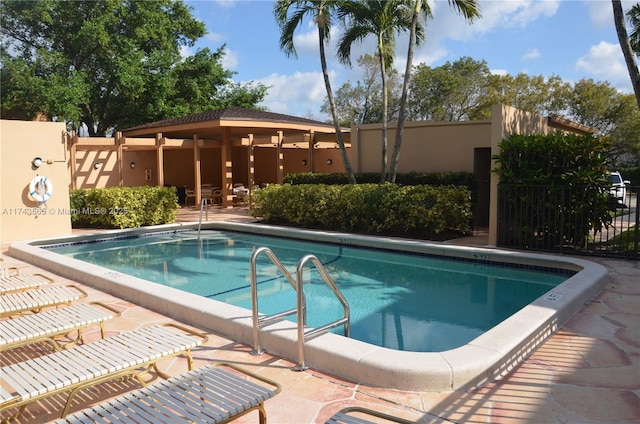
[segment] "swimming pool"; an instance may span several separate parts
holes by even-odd
[[[442,391],[483,384],[511,370],[605,286],[608,281],[607,270],[599,264],[575,258],[441,244],[410,240],[361,236],[250,224],[215,222],[203,224],[203,229],[242,232],[251,235],[269,235],[340,244],[350,247],[371,247],[382,250],[398,250],[415,254],[454,258],[461,261],[473,261],[481,267],[490,263],[514,264],[521,267],[556,268],[575,274],[463,346],[436,352],[401,351],[327,333],[305,342],[305,357],[308,366],[362,384],[407,390],[423,390]],[[88,242],[107,237],[135,237],[161,231],[197,230],[197,223],[128,230],[89,235],[15,243],[10,246],[9,254],[43,268],[201,328],[217,332],[234,340],[252,344],[252,322],[250,310],[181,291],[175,287],[158,288],[157,284],[96,265],[87,264],[40,247],[55,244]],[[297,356],[297,333],[295,324],[286,320],[267,326],[260,334],[262,346],[270,352],[296,361]]]
[[[439,352],[463,346],[573,275],[574,271],[529,266],[516,268],[484,261],[456,260],[440,256],[304,241],[295,239],[207,229],[199,236],[194,231],[168,232],[146,237],[112,239],[87,243],[70,243],[50,248],[55,252],[153,282],[251,310],[250,261],[253,251],[268,246],[293,275],[299,259],[310,253],[316,256],[335,281],[350,306],[350,338],[383,347],[416,352]],[[269,316],[297,306],[295,290],[266,256],[260,256],[257,265],[257,281],[260,312]],[[342,306],[315,269],[310,268],[306,280],[307,326],[316,328],[341,318],[343,311]],[[341,326],[332,331],[338,334],[344,332]]]

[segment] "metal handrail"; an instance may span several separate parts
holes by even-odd
[[[297,324],[298,338],[298,363],[294,369],[300,371],[307,368],[304,359],[304,342],[307,337],[311,337],[317,334],[325,332],[332,328],[342,325],[344,325],[344,332],[346,337],[349,337],[350,329],[350,309],[348,303],[340,291],[331,277],[317,257],[313,255],[307,255],[301,259],[298,263],[296,271],[296,278],[298,286],[297,295],[298,320]],[[306,322],[306,309],[303,285],[303,271],[304,265],[310,260],[319,272],[323,280],[331,289],[342,305],[344,310],[344,317],[340,319],[322,326],[318,327],[306,332],[304,330]]]
[[[252,308],[253,334],[254,347],[250,354],[259,355],[265,352],[260,346],[259,333],[259,327],[266,324],[283,318],[287,316],[292,315],[298,312],[298,308],[292,309],[275,314],[259,316],[258,311],[257,281],[256,262],[259,255],[263,253],[267,255],[272,262],[289,282],[296,291],[298,285],[290,273],[279,260],[272,250],[266,247],[259,247],[252,255],[250,261],[250,272],[251,286]],[[305,300],[303,295],[302,302],[304,309]]]
[[[206,219],[208,222],[208,200],[203,198],[201,201],[200,211],[199,215],[198,234],[198,240],[200,240],[202,221],[202,216],[205,204],[207,205],[206,214]]]

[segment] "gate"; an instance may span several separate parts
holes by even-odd
[[[535,250],[559,253],[617,257],[639,260],[640,231],[638,208],[638,194],[639,186],[627,186],[625,192],[621,193],[614,188],[599,186],[527,186],[500,184],[498,200],[498,246],[526,250]]]

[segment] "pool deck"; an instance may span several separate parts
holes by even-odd
[[[251,347],[209,332],[209,342],[194,352],[195,366],[200,366],[212,361],[229,361],[280,382],[283,392],[265,403],[270,424],[321,423],[345,406],[362,406],[423,423],[640,423],[640,262],[600,258],[590,258],[609,269],[611,281],[602,293],[592,300],[521,364],[503,378],[479,388],[449,392],[411,392],[359,385],[309,369],[303,372],[292,371],[293,362],[267,354],[256,356],[249,355]],[[82,301],[98,301],[112,305],[122,312],[121,316],[106,323],[108,335],[172,319],[80,284],[90,295]],[[137,387],[134,381],[108,383],[86,390],[77,395],[72,407],[74,411]],[[56,396],[29,406],[18,423],[45,423],[57,417],[63,398]],[[53,278],[56,285],[69,284],[71,281],[7,256],[8,245],[3,244],[0,252],[4,266],[17,266],[23,273],[40,272]],[[208,220],[247,221],[246,208],[210,210]],[[0,358],[3,364],[42,353],[37,346],[3,353]],[[180,357],[160,363],[160,367],[172,376],[186,370],[186,361]],[[455,244],[487,246],[487,235],[481,232],[475,236],[449,242]],[[178,222],[198,221],[199,211],[192,208],[184,208],[179,212]],[[253,412],[234,422],[257,423],[257,413]],[[100,337],[97,328],[86,332],[86,339],[90,341]],[[86,230],[73,231],[78,234],[94,232]]]

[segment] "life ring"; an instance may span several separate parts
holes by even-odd
[[[29,194],[32,198],[41,203],[45,203],[52,195],[53,189],[53,185],[51,181],[47,177],[41,176],[37,176],[31,180],[29,187]]]

